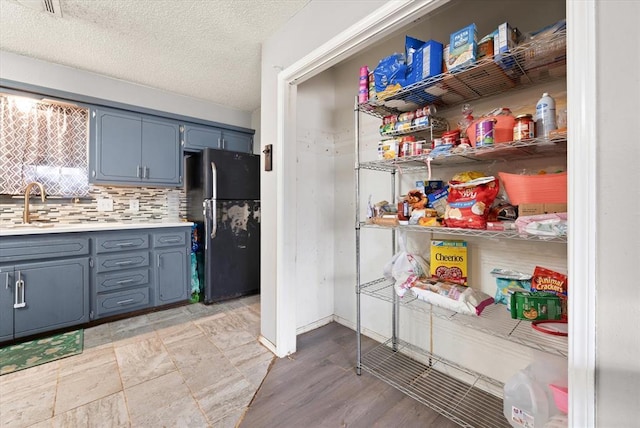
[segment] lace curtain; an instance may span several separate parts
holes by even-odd
[[[69,196],[85,196],[89,193],[87,148],[88,134],[88,109],[79,107],[54,104],[45,104],[25,98],[1,95],[0,100],[0,194],[18,195],[23,194],[27,184],[35,180],[43,184],[48,195]]]

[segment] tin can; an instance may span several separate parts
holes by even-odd
[[[429,117],[427,116],[420,116],[422,117],[418,117],[413,120],[413,126],[416,128],[421,128],[429,126]]]
[[[494,132],[496,120],[494,119],[489,119],[478,122],[476,125],[476,147],[489,147],[494,145]]]
[[[434,138],[433,142],[432,143],[432,148],[435,148],[443,144],[444,144],[443,139],[441,138]]]
[[[524,114],[518,115],[515,119],[515,123],[513,131],[513,141],[520,141],[524,139],[529,139],[534,138],[535,134],[535,123],[531,114]]]

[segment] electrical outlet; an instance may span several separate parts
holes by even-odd
[[[97,209],[98,211],[109,212],[113,211],[113,200],[109,198],[104,198],[100,199],[97,199]]]
[[[138,212],[139,210],[139,200],[137,199],[130,199],[129,202],[129,210],[132,212]]]

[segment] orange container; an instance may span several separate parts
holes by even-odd
[[[512,174],[503,172],[499,172],[499,176],[503,183],[506,192],[509,199],[513,205],[518,205],[528,203],[567,203],[567,172],[549,174],[529,175]]]
[[[473,121],[467,128],[466,132],[472,146],[472,147],[476,147],[476,124],[479,122],[490,119],[495,119],[496,121],[494,128],[494,143],[499,144],[513,141],[513,130],[515,123],[515,118],[511,115],[497,115],[495,116],[489,116]]]

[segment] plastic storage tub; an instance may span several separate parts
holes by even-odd
[[[549,174],[529,175],[512,174],[503,172],[499,172],[499,176],[503,184],[510,201],[513,205],[518,205],[528,203],[567,203],[567,172]]]

